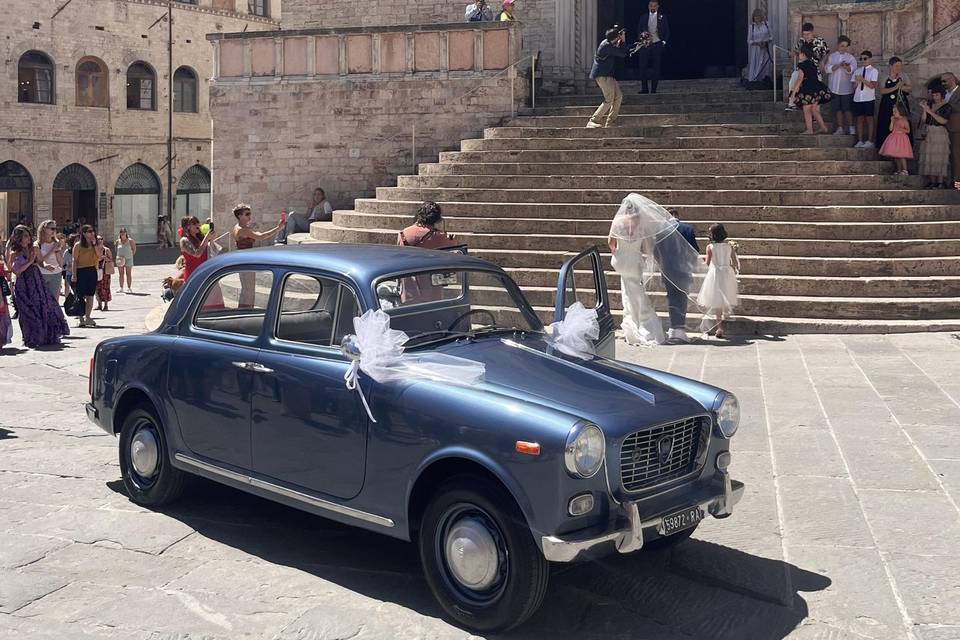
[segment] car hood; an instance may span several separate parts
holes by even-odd
[[[539,336],[486,337],[442,345],[435,350],[485,364],[485,388],[521,401],[561,410],[599,424],[608,432],[612,429],[634,430],[639,426],[661,423],[706,412],[705,407],[689,395],[651,377],[632,370],[613,360],[598,358],[585,360],[563,354],[553,349]]]

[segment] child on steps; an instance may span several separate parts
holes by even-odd
[[[711,313],[716,317],[716,337],[720,338],[724,337],[724,321],[729,318],[738,302],[738,293],[737,274],[739,270],[739,261],[735,248],[727,242],[727,232],[722,224],[717,223],[710,226],[709,233],[711,242],[706,248],[706,260],[708,270],[697,298],[698,305],[706,311],[701,324],[704,339],[709,338]]]
[[[894,159],[898,175],[908,175],[907,160],[914,157],[911,143],[908,134],[910,130],[910,124],[907,118],[903,114],[903,110],[899,104],[894,106],[890,124],[890,131],[878,154]]]

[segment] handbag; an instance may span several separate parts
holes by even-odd
[[[116,267],[120,267],[121,268],[125,266],[126,264],[126,258],[122,256],[120,256],[116,258],[115,263]]]
[[[115,271],[114,263],[109,260],[105,260],[103,264],[103,269],[102,271],[103,275],[113,275]]]
[[[77,317],[83,315],[85,311],[85,302],[83,298],[78,296],[71,292],[68,295],[63,304],[63,308],[66,315],[70,317]]]

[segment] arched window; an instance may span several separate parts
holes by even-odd
[[[248,12],[253,15],[266,17],[269,16],[269,0],[248,0]]]
[[[106,67],[103,62],[95,58],[83,58],[76,67],[76,106],[101,107],[109,107],[109,80]]]
[[[150,110],[155,110],[155,74],[151,67],[142,62],[136,62],[129,66],[127,73],[127,109]]]
[[[175,112],[197,113],[197,105],[197,77],[194,71],[188,67],[184,66],[177,69],[174,75],[173,84],[173,108]]]
[[[52,60],[44,53],[37,51],[28,51],[21,56],[18,65],[18,102],[27,103],[54,104],[54,99],[53,83],[54,79],[54,66]]]

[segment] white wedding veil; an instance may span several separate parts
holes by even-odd
[[[696,303],[707,267],[699,251],[681,234],[678,221],[666,208],[641,195],[632,192],[623,201],[612,222],[609,235],[617,239],[619,251],[636,251],[641,253],[642,277],[647,291],[667,291],[675,298],[681,295],[687,299],[690,306],[689,311],[705,313]],[[668,302],[660,308],[669,309],[669,295]]]

